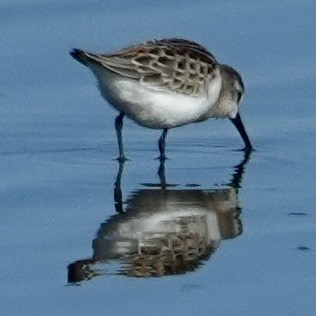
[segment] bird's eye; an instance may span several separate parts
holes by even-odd
[[[240,102],[243,95],[244,94],[240,91],[237,91],[237,103],[239,103]]]

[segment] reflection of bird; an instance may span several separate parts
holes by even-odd
[[[137,191],[128,199],[125,213],[116,214],[101,226],[93,243],[94,254],[91,259],[77,261],[68,267],[72,269],[71,276],[83,279],[93,276],[91,266],[96,263],[106,263],[116,259],[123,264],[119,272],[124,275],[141,277],[180,274],[196,269],[204,260],[208,260],[218,247],[222,239],[234,238],[240,234],[242,230],[239,218],[240,210],[237,199],[236,191],[233,187],[228,189],[200,190],[169,190],[145,189]],[[80,272],[74,272],[75,268]],[[79,271],[84,268],[85,272]],[[95,271],[94,275],[100,274]]]
[[[173,274],[179,274],[196,269],[203,261],[208,260],[218,247],[222,239],[231,239],[242,233],[241,221],[239,217],[241,210],[238,201],[238,190],[241,186],[245,166],[250,158],[250,152],[245,151],[242,161],[234,167],[234,172],[227,188],[219,188],[206,190],[194,189],[179,190],[175,189],[170,190],[165,178],[163,161],[159,167],[159,176],[161,181],[161,189],[145,189],[139,190],[130,195],[125,205],[122,198],[121,181],[124,163],[120,163],[116,180],[114,186],[114,205],[118,213],[102,224],[93,243],[94,254],[91,258],[75,261],[68,266],[68,283],[83,281],[104,273],[94,267],[97,263],[119,262],[123,265],[119,273],[128,276],[161,276]]]
[[[94,54],[77,49],[71,50],[71,56],[91,69],[97,78],[102,95],[107,100],[120,112],[115,123],[119,148],[119,161],[125,160],[121,132],[125,115],[139,124],[145,127],[164,130],[159,140],[160,160],[165,159],[165,141],[168,129],[196,122],[204,121],[209,118],[229,118],[237,128],[244,141],[246,150],[251,150],[252,147],[239,115],[239,104],[244,92],[244,86],[241,76],[230,66],[219,64],[214,57],[205,48],[194,42],[181,39],[166,39],[150,41],[124,49],[112,54]]]

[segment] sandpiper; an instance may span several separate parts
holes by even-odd
[[[125,115],[143,127],[164,130],[158,142],[161,160],[165,160],[165,143],[168,129],[206,120],[210,118],[229,118],[237,128],[245,144],[244,150],[251,151],[252,146],[244,127],[239,112],[239,105],[244,93],[244,85],[241,77],[237,71],[228,65],[220,64],[210,52],[195,42],[183,39],[172,38],[170,39],[154,40],[131,46],[110,54],[97,54],[74,48],[70,53],[72,57],[92,70],[97,79],[102,96],[120,112],[115,121],[119,153],[118,160],[124,161],[125,159],[122,136],[123,119]]]

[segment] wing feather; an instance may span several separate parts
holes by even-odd
[[[218,74],[218,64],[214,56],[203,47],[197,43],[187,40],[173,38],[175,39],[167,39],[150,41],[123,49],[117,52],[110,54],[96,54],[85,52],[87,58],[100,64],[107,69],[123,77],[139,80],[142,83],[151,88],[193,95],[199,95],[205,92],[205,87],[206,83],[215,78]]]

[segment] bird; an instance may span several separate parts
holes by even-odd
[[[228,118],[236,127],[245,144],[244,150],[249,152],[253,150],[252,146],[240,116],[239,107],[245,91],[244,84],[240,74],[231,66],[219,63],[215,57],[205,48],[196,42],[180,38],[168,38],[170,39],[151,40],[124,48],[112,53],[102,54],[94,53],[75,48],[70,51],[70,55],[76,60],[90,69],[96,77],[102,97],[119,112],[115,120],[115,126],[119,151],[118,161],[126,161],[122,137],[123,120],[125,116],[134,121],[140,126],[153,129],[161,129],[162,133],[158,142],[160,160],[166,160],[165,150],[167,133],[169,129],[203,121],[212,118]]]

